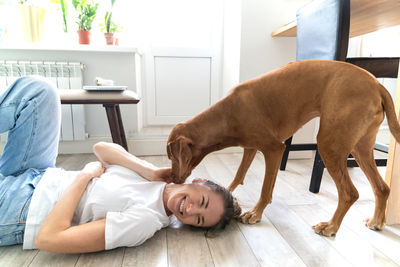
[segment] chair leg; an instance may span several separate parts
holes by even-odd
[[[323,173],[325,166],[318,152],[318,150],[316,150],[315,158],[313,168],[311,180],[309,190],[310,192],[317,193],[319,192],[321,182]]]
[[[124,130],[122,122],[121,117],[119,106],[118,104],[103,104],[103,106],[106,110],[108,120],[111,134],[113,142],[119,144],[125,148],[128,152],[128,149]]]
[[[290,149],[290,148],[292,141],[293,137],[291,137],[285,141],[285,146],[286,144],[285,150],[283,154],[281,163],[280,168],[280,170],[285,170],[287,162]]]

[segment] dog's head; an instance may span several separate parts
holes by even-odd
[[[172,165],[171,178],[174,183],[183,183],[200,160],[200,150],[196,148],[196,145],[190,136],[189,137],[188,129],[186,129],[185,124],[178,124],[172,130],[167,142],[167,148],[168,158],[172,161]]]
[[[168,158],[172,161],[172,165],[171,178],[173,182],[178,183],[183,183],[187,177],[191,174],[191,172],[194,167],[192,163],[193,161],[193,154],[192,152],[193,144],[192,140],[184,136],[179,136],[176,138],[168,142],[167,147]]]

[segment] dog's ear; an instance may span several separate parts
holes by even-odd
[[[179,136],[173,141],[168,143],[167,145],[167,149],[168,159],[172,159],[184,156],[187,154],[186,156],[190,156],[191,157],[191,148],[193,144],[193,142],[188,138],[183,136]]]
[[[173,141],[167,144],[167,149],[168,157],[172,162],[172,170],[175,175],[178,175],[179,178],[183,178],[183,174],[185,173],[189,166],[189,164],[192,158],[192,148],[193,142],[188,137],[180,136]],[[175,168],[178,167],[178,170]]]
[[[172,155],[171,146],[172,142],[169,142],[167,145],[167,151],[168,159],[172,160],[172,156],[174,155]]]

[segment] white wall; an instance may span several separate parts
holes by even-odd
[[[223,35],[222,68],[222,92],[224,96],[228,90],[234,86],[239,83],[240,67],[241,23],[242,0],[224,0],[224,6]]]
[[[295,60],[296,52],[296,37],[286,37],[272,38],[271,33],[278,28],[295,19],[296,10],[310,0],[225,0],[224,7],[224,32],[222,84],[222,91],[225,95],[228,90],[238,83],[255,77]]]
[[[250,79],[295,60],[296,52],[296,37],[285,37],[273,38],[270,33],[295,19],[296,10],[310,0],[242,0],[242,18],[240,68],[240,81],[244,81]]]
[[[271,33],[278,28],[295,19],[297,9],[310,0],[234,0],[225,2],[224,25],[224,50],[222,78],[223,93],[226,94],[228,90],[238,83],[258,76],[288,63],[296,60],[296,37],[272,37]],[[315,142],[315,138],[316,120],[312,120],[298,131],[294,136],[293,143],[308,143]],[[312,156],[311,151],[297,151],[289,153],[291,158],[307,158]],[[236,42],[240,39],[240,44]]]

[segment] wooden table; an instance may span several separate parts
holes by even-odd
[[[102,104],[106,111],[111,134],[112,136],[113,142],[122,145],[128,152],[128,148],[124,129],[120,111],[119,104],[137,104],[140,100],[136,93],[128,90],[120,91],[88,91],[81,89],[58,89],[61,101],[61,104]]]
[[[389,186],[391,190],[388,201],[388,205],[386,214],[387,220],[387,224],[400,224],[400,144],[396,142],[396,141],[392,135],[390,137],[389,151],[386,170],[385,181]],[[397,81],[397,85],[395,101],[395,106],[397,117],[400,118],[400,69],[399,65],[399,72]]]
[[[351,0],[350,31],[350,37],[353,37],[376,31],[381,29],[397,25],[400,25],[400,0]],[[296,21],[293,21],[272,32],[273,37],[284,37],[296,36]]]

